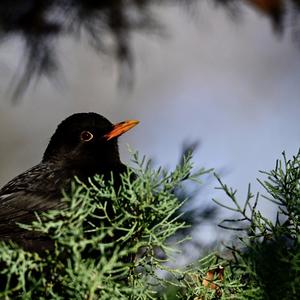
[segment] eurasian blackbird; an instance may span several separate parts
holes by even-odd
[[[46,149],[41,162],[37,165],[16,177],[4,186],[0,191],[0,240],[12,240],[29,250],[39,250],[48,247],[48,238],[34,232],[22,229],[15,223],[29,223],[35,219],[35,212],[41,213],[50,209],[58,209],[62,207],[62,190],[68,188],[72,179],[76,176],[83,181],[96,174],[101,174],[108,179],[112,175],[117,177],[128,168],[120,160],[117,141],[119,136],[139,123],[135,120],[129,120],[114,125],[101,115],[94,113],[78,113],[70,116],[59,124]]]

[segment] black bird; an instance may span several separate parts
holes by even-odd
[[[128,168],[120,160],[117,141],[119,136],[139,123],[137,120],[129,120],[114,125],[108,120],[99,114],[93,113],[78,113],[72,115],[59,124],[46,149],[41,162],[37,165],[16,177],[4,186],[0,191],[0,240],[12,240],[29,250],[33,250],[47,248],[49,243],[46,236],[44,241],[40,234],[22,229],[15,223],[29,223],[35,219],[34,211],[39,213],[51,209],[58,209],[62,207],[61,194],[62,190],[69,188],[71,180],[76,176],[83,181],[96,174],[103,174],[105,178],[110,178],[111,174],[117,177]]]

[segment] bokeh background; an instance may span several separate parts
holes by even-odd
[[[155,164],[171,168],[178,162],[184,143],[200,142],[194,157],[195,165],[215,169],[221,173],[225,182],[239,190],[239,196],[244,197],[249,181],[255,190],[262,191],[256,180],[259,175],[258,171],[271,169],[284,150],[289,156],[298,152],[300,136],[300,44],[297,39],[297,18],[292,18],[295,12],[291,1],[287,1],[284,18],[294,21],[282,23],[275,10],[268,11],[266,6],[258,5],[269,1],[244,1],[242,7],[216,5],[216,1],[194,1],[192,5],[181,5],[170,3],[151,7],[151,12],[159,23],[150,30],[132,32],[130,41],[132,68],[128,67],[128,61],[123,63],[108,53],[98,52],[90,46],[88,36],[83,33],[79,39],[65,34],[55,40],[56,56],[60,66],[51,80],[46,76],[36,77],[15,101],[12,96],[19,76],[23,71],[26,55],[20,35],[15,34],[2,40],[0,51],[0,184],[2,185],[19,173],[39,162],[51,135],[60,121],[74,112],[93,111],[102,114],[113,122],[132,118],[141,120],[140,125],[120,138],[120,148],[124,162],[130,161],[126,144],[153,159]],[[212,178],[193,205],[200,206],[211,201],[212,196],[222,200],[224,196],[213,188],[218,184]],[[268,214],[273,214],[267,203],[262,203],[262,209]],[[29,70],[26,76],[30,77],[33,71]],[[226,1],[234,4],[238,1]]]

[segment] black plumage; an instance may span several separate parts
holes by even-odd
[[[101,115],[94,113],[78,113],[67,118],[58,126],[47,147],[41,162],[37,165],[16,177],[4,186],[0,191],[0,240],[13,240],[25,248],[35,250],[49,247],[49,240],[40,234],[20,228],[16,223],[29,223],[35,219],[35,212],[41,213],[50,209],[60,209],[64,205],[61,199],[63,189],[68,190],[71,181],[76,175],[80,180],[85,181],[96,174],[103,174],[108,180],[113,175],[116,179],[116,185],[121,175],[127,168],[120,160],[117,141],[117,137],[137,124],[136,120],[125,121],[114,125]]]

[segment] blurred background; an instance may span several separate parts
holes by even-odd
[[[115,122],[133,118],[142,121],[139,126],[120,138],[120,149],[124,163],[129,160],[126,144],[153,159],[155,164],[171,168],[178,162],[184,143],[200,142],[194,157],[195,165],[220,170],[224,181],[239,190],[239,195],[244,199],[249,181],[255,190],[261,190],[256,180],[260,170],[271,170],[284,149],[290,157],[298,151],[300,136],[299,116],[300,112],[300,39],[299,2],[290,0],[164,1],[100,1],[101,5],[94,1],[50,1],[47,5],[34,0],[23,3],[4,1],[0,10],[1,23],[0,74],[0,185],[4,184],[13,177],[40,161],[44,150],[58,123],[74,112],[95,111]],[[213,188],[219,184],[211,179],[193,205],[199,207],[211,202],[212,196],[222,200],[223,195]],[[262,209],[272,215],[267,203],[262,203]],[[214,234],[207,234],[211,240],[215,239]]]

